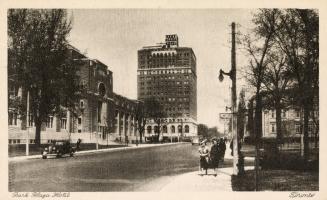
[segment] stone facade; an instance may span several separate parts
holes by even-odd
[[[121,135],[129,134],[130,126],[136,123],[134,118],[136,110],[132,109],[137,105],[137,100],[130,100],[125,97],[118,95],[113,92],[113,73],[109,70],[107,66],[98,60],[88,58],[73,47],[69,46],[68,51],[68,55],[78,67],[78,74],[80,78],[80,84],[83,89],[79,101],[79,105],[74,114],[68,111],[61,117],[55,116],[49,116],[47,122],[42,124],[41,137],[41,143],[47,143],[52,140],[65,139],[70,139],[74,142],[80,137],[83,142],[90,143],[98,142],[99,143],[107,143],[117,140],[121,134],[116,134],[117,121],[116,118],[117,109],[123,115],[127,116],[126,120],[121,121],[127,125],[126,133]],[[34,142],[35,134],[35,128],[33,115],[30,115],[28,123],[25,118],[21,117],[15,109],[9,106],[8,113],[9,137],[9,144],[25,143],[28,138],[32,144]],[[16,99],[22,99],[26,104],[27,92],[23,88],[15,84],[15,82],[9,80],[8,89],[9,101],[13,101]],[[131,136],[129,140],[136,139]],[[133,129],[134,133],[137,131]]]

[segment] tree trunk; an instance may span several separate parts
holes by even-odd
[[[157,134],[157,140],[156,138],[157,142],[159,142],[160,134],[160,129],[161,123],[158,123]]]
[[[255,134],[256,140],[260,138],[261,138],[262,134],[262,101],[261,94],[257,94],[256,97],[255,114]]]
[[[280,103],[276,102],[276,126],[277,134],[276,141],[277,139],[277,144],[280,144],[282,141],[282,122],[281,113],[282,109],[281,108]]]
[[[259,168],[259,145],[260,139],[262,135],[262,100],[259,87],[258,89],[257,87],[256,99],[255,106],[255,147],[255,191],[259,190],[258,189],[259,176],[258,172]]]
[[[304,158],[306,162],[309,158],[309,138],[308,131],[309,117],[309,113],[310,111],[309,106],[310,105],[306,104],[304,106],[304,123],[303,127],[304,139]]]
[[[40,139],[41,133],[41,129],[42,123],[40,119],[38,118],[40,117],[35,117],[35,129],[36,127],[35,131],[36,129],[35,134],[35,143],[37,147],[39,147],[41,143],[41,137]]]
[[[276,155],[277,162],[279,162],[280,161],[279,146],[282,142],[282,123],[281,112],[282,110],[280,105],[280,101],[278,99],[276,102],[276,132],[277,130],[276,142],[274,151]]]
[[[141,130],[139,131],[140,143],[142,143],[142,138],[143,130]]]

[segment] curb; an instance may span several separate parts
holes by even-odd
[[[107,152],[112,152],[125,151],[130,150],[147,148],[158,147],[176,145],[187,144],[191,144],[186,142],[181,142],[179,143],[173,143],[155,144],[146,145],[142,146],[142,145],[137,146],[123,147],[113,148],[103,149],[93,150],[79,151],[74,154],[76,155],[85,155],[98,153]],[[40,155],[32,155],[30,156],[25,156],[9,157],[8,160],[9,162],[18,161],[28,160],[35,159],[42,159],[42,156]]]

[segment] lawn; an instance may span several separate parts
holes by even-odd
[[[319,191],[319,171],[311,171],[289,170],[260,170],[258,174],[258,191]],[[233,191],[255,191],[255,170],[248,170],[244,175],[238,176],[232,176],[232,185]]]

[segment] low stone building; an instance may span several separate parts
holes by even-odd
[[[80,85],[82,90],[77,108],[73,112],[68,110],[60,115],[48,116],[48,120],[42,124],[41,133],[41,143],[48,143],[54,140],[69,139],[73,142],[80,138],[85,143],[92,143],[107,144],[117,140],[123,136],[124,142],[127,135],[134,136],[136,132],[134,125],[136,123],[135,114],[138,101],[129,99],[113,92],[113,73],[109,70],[107,66],[98,60],[88,58],[72,46],[68,46],[67,53],[69,57],[78,68],[78,74],[80,78]],[[9,140],[9,144],[16,144],[25,143],[28,139],[30,143],[34,143],[35,133],[35,126],[32,113],[28,118],[19,114],[13,103],[9,103],[8,114]],[[20,86],[16,84],[13,80],[9,78],[8,83],[8,96],[9,102],[13,102],[17,100],[23,101],[23,105],[27,103],[27,92]],[[121,121],[116,119],[118,112],[121,117]],[[130,137],[129,140],[135,140],[135,137]],[[123,127],[118,129],[116,127]]]

